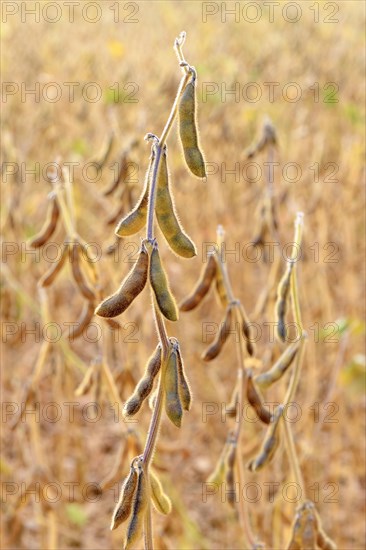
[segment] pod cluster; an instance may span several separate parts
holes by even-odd
[[[157,306],[166,319],[173,321],[177,321],[178,317],[178,309],[174,297],[171,292],[165,270],[162,264],[156,239],[151,243],[143,241],[137,260],[115,293],[108,297],[99,304],[95,311],[97,315],[107,318],[113,318],[123,313],[132,303],[145,287],[148,280],[152,289]]]
[[[169,514],[171,510],[171,502],[169,498],[165,493],[159,480],[155,473],[151,471],[147,474],[143,467],[141,457],[137,457],[132,460],[129,473],[125,479],[120,494],[119,499],[113,514],[111,524],[111,530],[115,529],[128,520],[124,545],[125,550],[133,548],[142,535],[145,516],[150,498],[158,512],[165,515]]]
[[[209,347],[202,355],[203,360],[210,361],[216,358],[224,347],[230,333],[234,333],[237,328],[240,330],[246,343],[247,351],[250,356],[254,355],[255,349],[249,321],[245,311],[241,303],[237,301],[230,302],[226,292],[222,274],[216,252],[208,255],[206,264],[203,268],[196,286],[188,297],[182,301],[179,307],[182,312],[190,311],[197,307],[208,293],[213,285],[218,295],[220,304],[225,308],[225,313],[216,337]],[[238,327],[235,312],[237,309],[239,312],[240,322]]]
[[[94,313],[96,296],[94,290],[89,283],[85,268],[85,262],[89,265],[90,271],[94,271],[94,266],[89,257],[87,247],[79,240],[76,238],[72,240],[65,239],[61,249],[61,253],[57,259],[42,276],[38,282],[38,288],[48,288],[54,283],[65,266],[69,263],[71,267],[72,275],[80,294],[86,301],[83,306],[82,310],[78,319],[72,326],[68,334],[68,338],[72,341],[81,336],[92,320]],[[58,204],[58,200],[56,194],[50,194],[49,199],[49,206],[45,223],[40,232],[29,241],[29,245],[34,248],[41,248],[47,243],[55,232],[60,219],[60,208]]]
[[[163,235],[172,251],[178,255],[185,258],[192,258],[197,254],[195,246],[191,239],[187,236],[179,220],[175,206],[170,183],[170,179],[167,162],[167,150],[165,146],[162,151],[157,174],[155,205],[155,213],[158,224]],[[149,202],[150,187],[155,165],[156,154],[153,145],[148,168],[146,173],[144,187],[140,197],[135,206],[126,216],[121,219],[116,228],[116,235],[120,237],[130,236],[140,231],[146,226]]]

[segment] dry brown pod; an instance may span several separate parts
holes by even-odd
[[[149,256],[146,248],[144,244],[142,244],[138,259],[133,267],[121,284],[120,288],[112,295],[107,298],[96,308],[95,312],[98,316],[111,318],[117,316],[124,312],[131,304],[136,297],[141,293],[145,286],[147,281],[149,266]]]
[[[130,467],[130,471],[123,484],[118,502],[115,508],[112,518],[111,526],[111,530],[115,529],[130,516],[134,502],[135,494],[137,490],[138,482],[138,473],[134,465],[135,459],[133,459]]]
[[[71,265],[73,277],[81,293],[87,300],[92,301],[95,299],[95,295],[94,291],[90,288],[84,275],[82,271],[80,263],[81,259],[81,255],[82,249],[79,243],[76,240],[71,246]]]
[[[269,426],[268,426],[266,434],[260,450],[257,456],[250,461],[247,466],[250,471],[258,471],[266,465],[272,460],[275,453],[279,446],[280,441],[279,428],[280,421],[282,414],[283,410],[283,406],[278,406],[275,411],[273,417]]]
[[[203,353],[201,358],[205,361],[210,361],[217,357],[222,349],[230,333],[233,318],[232,311],[232,307],[228,306],[226,310],[225,316],[223,321],[220,325],[220,328],[212,344]]]
[[[80,315],[76,323],[77,327],[72,327],[69,333],[68,337],[72,342],[76,339],[81,336],[90,323],[94,315],[95,306],[93,301],[87,301],[84,305]]]
[[[141,466],[138,466],[138,477],[137,488],[134,497],[133,508],[132,513],[128,527],[124,549],[128,550],[132,548],[140,537],[142,533],[144,524],[145,514],[147,508],[149,496],[149,489],[147,485],[146,475]]]
[[[196,256],[197,252],[194,244],[184,231],[177,216],[173,199],[170,188],[168,168],[167,165],[167,152],[165,147],[163,152],[159,166],[156,195],[155,208],[156,217],[160,228],[170,248],[178,255],[182,257],[189,258]]]
[[[141,230],[145,226],[146,222],[148,207],[149,193],[150,181],[153,169],[155,156],[153,151],[152,151],[149,162],[148,168],[145,177],[143,189],[135,207],[127,215],[121,219],[116,228],[115,233],[117,236],[122,237],[130,236]]]
[[[124,415],[130,417],[137,413],[140,409],[144,401],[150,394],[153,388],[154,381],[161,367],[161,346],[160,343],[148,361],[144,374],[138,383],[132,395],[126,402],[124,408]]]
[[[217,269],[215,257],[211,254],[208,257],[207,262],[202,271],[198,282],[196,286],[188,297],[181,302],[180,307],[180,311],[189,311],[194,309],[201,302],[208,292],[215,278]]]
[[[170,321],[178,321],[178,309],[174,298],[170,290],[168,280],[160,258],[158,247],[157,247],[156,240],[152,246],[149,271],[150,275],[150,283],[154,293],[158,307],[162,314]]]
[[[258,389],[255,386],[253,379],[253,374],[250,368],[247,372],[247,397],[248,401],[255,411],[259,419],[265,424],[269,424],[272,418],[270,411],[265,407],[263,398],[260,394]]]
[[[43,246],[52,236],[56,229],[60,213],[59,207],[56,196],[52,195],[50,199],[50,203],[48,208],[46,220],[40,232],[31,239],[28,244],[33,248],[38,248]]]
[[[183,360],[178,342],[176,341],[177,360],[178,380],[178,386],[179,394],[182,406],[184,410],[189,411],[191,406],[192,396],[190,388],[185,372]],[[173,339],[170,339],[172,343]]]
[[[288,261],[287,268],[278,286],[277,293],[277,298],[275,306],[276,330],[279,340],[284,342],[286,338],[286,322],[287,304],[289,297],[290,291],[291,277],[294,264],[294,261]]]
[[[55,280],[58,275],[61,271],[69,255],[69,245],[66,241],[63,245],[61,255],[57,262],[54,263],[44,274],[38,282],[38,287],[47,287],[51,285]]]
[[[291,344],[283,353],[275,363],[268,371],[261,374],[255,377],[255,382],[259,387],[263,389],[267,388],[280,379],[285,373],[288,370],[297,354],[300,346],[300,340]]]
[[[168,417],[174,425],[180,428],[181,426],[183,411],[179,393],[178,357],[176,349],[172,347],[163,370],[163,380],[165,396],[165,409]]]
[[[196,107],[196,82],[195,74],[185,88],[182,95],[179,106],[179,131],[186,163],[191,172],[197,177],[202,178],[206,177],[205,164],[204,159],[199,147],[198,138],[198,131]]]

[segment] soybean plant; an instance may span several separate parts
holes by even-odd
[[[168,419],[176,426],[180,428],[184,411],[189,411],[192,399],[179,344],[176,338],[168,336],[164,320],[178,321],[178,308],[169,286],[168,279],[162,262],[158,243],[154,233],[154,214],[169,247],[178,255],[184,258],[193,258],[196,254],[196,247],[183,229],[176,214],[169,176],[167,140],[175,120],[179,118],[179,132],[185,160],[191,173],[200,178],[206,177],[203,155],[199,147],[196,111],[196,70],[185,61],[182,51],[185,35],[184,31],[175,41],[174,46],[183,75],[168,119],[160,138],[150,133],[144,137],[152,145],[143,189],[135,207],[119,221],[115,232],[118,237],[129,237],[146,227],[146,235],[141,244],[138,259],[115,293],[103,300],[95,310],[96,315],[106,318],[116,317],[126,311],[148,283],[151,290],[154,316],[159,340],[142,377],[124,407],[124,416],[131,417],[139,411],[147,397],[151,394],[150,405],[153,411],[149,430],[143,452],[132,459],[129,473],[123,485],[119,501],[113,515],[111,529],[117,528],[124,520],[129,522],[123,548],[132,548],[143,534],[146,549],[153,549],[151,502],[160,513],[167,514],[171,508],[170,500],[164,492],[160,482],[151,469],[152,460],[164,408]],[[152,394],[155,383],[157,388],[155,394]]]

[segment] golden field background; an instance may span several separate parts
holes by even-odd
[[[86,21],[78,7],[72,24],[62,1],[62,18],[55,23],[12,15],[2,29],[2,81],[29,88],[40,82],[40,101],[18,92],[3,99],[2,163],[2,226],[3,251],[2,294],[3,313],[2,402],[21,403],[43,342],[27,332],[43,321],[37,282],[49,264],[44,256],[36,257],[24,243],[42,227],[51,186],[45,178],[23,173],[38,163],[41,170],[49,161],[76,162],[74,189],[78,233],[104,251],[113,240],[114,226],[106,223],[119,201],[116,195],[104,197],[102,193],[114,174],[109,167],[132,140],[139,140],[129,159],[138,166],[134,197],[139,197],[150,149],[142,139],[147,132],[160,133],[165,125],[181,75],[172,46],[180,31],[186,30],[185,57],[198,71],[198,115],[201,143],[207,161],[220,169],[204,182],[194,179],[185,168],[175,129],[169,139],[169,164],[176,205],[183,225],[196,244],[199,256],[189,262],[172,255],[159,233],[158,238],[175,297],[179,301],[191,291],[201,269],[203,244],[214,241],[218,223],[225,227],[227,249],[242,248],[254,239],[260,201],[265,188],[264,173],[265,152],[255,159],[264,174],[257,182],[243,176],[247,149],[259,133],[264,117],[269,116],[276,128],[279,145],[276,155],[275,186],[281,246],[292,241],[295,213],[304,211],[304,254],[298,270],[303,323],[310,336],[296,399],[303,413],[293,429],[309,499],[319,484],[318,508],[325,528],[342,550],[364,548],[364,413],[365,329],[364,320],[364,104],[364,3],[348,1],[337,2],[339,23],[324,23],[326,2],[318,2],[320,21],[316,23],[308,2],[299,2],[303,15],[297,23],[288,23],[278,11],[272,24],[264,6],[259,22],[221,20],[220,13],[202,22],[202,2],[137,2],[136,23],[122,21],[132,11],[122,3],[118,23],[113,20],[112,2],[98,2],[103,16],[95,24]],[[59,403],[63,412],[61,420],[33,422],[31,415],[14,427],[4,408],[2,431],[2,548],[49,548],[56,542],[56,548],[121,548],[121,529],[110,533],[109,524],[116,497],[112,489],[85,499],[79,490],[89,483],[98,483],[110,473],[122,442],[122,428],[111,412],[108,390],[103,386],[99,400],[103,416],[96,422],[88,422],[81,413],[82,407],[94,400],[91,394],[76,398],[75,391],[89,362],[105,356],[101,341],[93,343],[82,338],[70,344],[55,343],[46,359],[34,399],[41,408],[48,403]],[[203,502],[202,487],[216,463],[229,430],[229,422],[222,422],[217,414],[203,420],[204,403],[229,403],[236,376],[235,349],[229,345],[212,365],[202,362],[204,322],[220,323],[222,312],[211,295],[196,311],[181,315],[177,324],[168,323],[168,333],[179,338],[195,401],[179,432],[164,420],[155,458],[157,468],[174,505],[170,517],[153,514],[158,549],[243,549],[239,524],[232,509],[216,495]],[[108,361],[123,403],[129,396],[157,342],[147,288],[120,320],[124,327],[118,343],[111,345]],[[265,482],[291,482],[286,455],[280,452],[264,474],[248,476],[264,490],[259,501],[249,505],[255,529],[270,548],[286,548],[295,506],[279,496],[274,505],[268,498]],[[261,324],[273,321],[273,299],[260,316],[256,312],[257,300],[268,282],[269,262],[249,262],[228,254],[228,268],[234,291],[246,307],[251,320]],[[48,292],[50,319],[60,324],[76,320],[83,304],[67,268]],[[104,254],[98,262],[104,295],[115,290],[126,273],[141,236],[134,237],[130,248],[123,241],[119,258]],[[47,472],[47,480],[63,488],[62,498],[44,505],[33,496],[22,503],[23,490]],[[247,82],[256,82],[264,93],[259,101],[234,100],[233,95],[204,95],[203,83],[216,83],[222,91],[238,83],[241,91]],[[117,133],[112,152],[99,180],[92,183],[81,169],[98,155],[112,128]],[[267,368],[280,352],[263,327],[257,356]],[[249,425],[245,436],[247,459],[258,448],[263,434],[261,427]],[[88,102],[79,91],[83,85],[95,81],[103,92],[99,102]],[[144,443],[151,412],[146,404],[133,427]],[[303,90],[301,100],[292,103],[281,96],[282,88],[293,81]],[[58,82],[63,96],[53,103],[41,97],[45,84]],[[282,174],[282,167],[291,162],[301,166],[302,177],[292,184]],[[327,103],[327,83],[336,83],[338,103]],[[74,422],[69,421],[64,403],[77,402]],[[265,82],[277,82],[275,100],[270,103]],[[66,82],[78,82],[73,103],[69,100]],[[136,323],[135,342],[128,341],[126,323]],[[74,501],[67,498],[67,483],[78,483]],[[122,95],[117,103],[110,87],[119,82]],[[327,323],[336,323],[339,329],[330,339]],[[125,94],[135,90],[137,102],[127,102]],[[224,172],[232,169],[240,162],[240,177]],[[314,421],[314,404],[319,402],[320,421]],[[274,400],[284,394],[283,384],[271,396]],[[324,415],[335,410],[333,422],[324,422]],[[314,181],[314,163],[319,163],[319,181]],[[314,261],[314,243],[319,243],[319,261]],[[59,229],[54,240],[61,243],[66,235]],[[334,242],[335,262],[327,261],[334,248],[324,248]],[[313,86],[319,82],[319,101],[315,101]],[[319,341],[315,343],[314,324],[319,323]],[[8,175],[13,166],[19,169],[14,176]],[[328,502],[334,488],[333,502]]]

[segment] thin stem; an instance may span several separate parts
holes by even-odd
[[[286,407],[294,398],[299,380],[305,345],[305,340],[306,334],[303,329],[299,299],[297,281],[297,267],[296,260],[298,252],[301,246],[303,227],[303,213],[298,211],[295,222],[295,233],[293,250],[290,261],[295,262],[293,268],[291,276],[291,298],[294,317],[300,332],[301,341],[290,383],[284,401]],[[291,467],[295,481],[301,490],[301,501],[304,502],[306,497],[305,487],[294,442],[292,430],[288,422],[284,418],[283,423],[284,427],[286,448]]]
[[[299,463],[294,442],[292,430],[290,425],[288,421],[284,419],[283,423],[284,429],[286,447],[288,456],[295,481],[297,485],[300,490],[300,501],[303,502],[306,500],[306,492],[304,482]]]
[[[154,451],[158,434],[164,398],[163,391],[163,372],[161,369],[159,377],[158,390],[153,413],[143,454],[143,462],[146,470],[147,470],[152,458]],[[154,302],[154,309],[155,321],[157,329],[162,346],[162,364],[167,356],[169,348],[169,341],[166,332],[165,325],[160,312]]]
[[[237,378],[238,396],[238,407],[239,415],[237,427],[235,433],[235,438],[237,449],[236,467],[238,479],[239,488],[244,487],[244,473],[243,462],[241,458],[241,452],[242,416],[242,412],[244,407],[246,382],[247,380],[244,359],[244,345],[242,333],[240,329],[242,321],[238,305],[239,301],[235,299],[229,277],[226,264],[223,260],[223,242],[225,234],[224,230],[222,226],[218,226],[217,233],[217,243],[219,247],[218,260],[218,266],[221,272],[224,286],[229,302],[236,303],[235,308],[235,313],[236,323],[239,328],[238,332],[239,336],[236,347],[238,362]],[[255,537],[252,531],[247,507],[243,498],[239,498],[239,516],[243,531],[246,547],[252,547],[255,543]]]
[[[297,278],[297,274],[296,263],[292,271],[291,282],[291,294],[293,310],[294,316],[301,335],[303,330],[299,300],[298,291]],[[292,252],[291,261],[296,262],[298,252],[301,248],[303,228],[303,212],[298,212],[296,217],[295,224],[295,233],[294,244]]]

